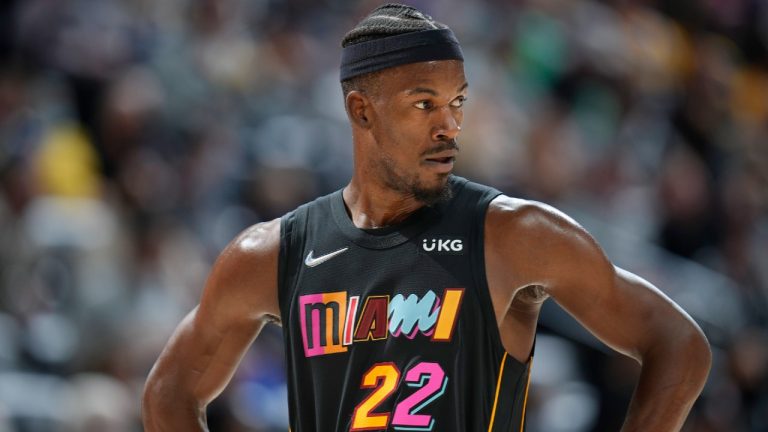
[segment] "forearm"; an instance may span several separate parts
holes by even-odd
[[[205,412],[208,404],[221,394],[233,375],[242,356],[250,345],[263,324],[260,320],[244,320],[243,327],[219,332],[214,331],[212,325],[203,328],[193,325],[197,312],[193,311],[182,323],[177,331],[173,335],[150,372],[144,392],[142,413],[145,430],[149,432],[208,431]]]
[[[702,389],[708,375],[711,361],[711,354],[705,338],[697,331],[693,331],[685,337],[671,342],[665,347],[658,347],[643,356],[641,374],[621,432],[653,431],[657,432],[680,431],[692,406]]]
[[[163,389],[161,384],[148,383],[142,399],[142,415],[143,425],[146,432],[184,431],[199,432],[208,432],[205,407],[200,405],[194,398],[185,396],[182,391],[174,391],[170,388]]]

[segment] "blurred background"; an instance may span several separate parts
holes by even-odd
[[[0,5],[0,431],[140,431],[140,395],[146,375],[174,327],[197,302],[210,264],[231,238],[248,225],[280,216],[303,202],[344,186],[351,174],[351,140],[337,77],[342,35],[381,1],[303,0],[1,0]],[[409,2],[452,27],[463,45],[470,88],[457,173],[512,194],[550,203],[572,215],[598,238],[614,262],[656,283],[695,317],[713,344],[714,363],[709,382],[686,423],[685,432],[768,432],[768,2],[761,0],[483,0],[416,0]],[[527,424],[529,432],[617,431],[620,427],[638,369],[633,362],[611,354],[549,301],[541,320]],[[245,358],[228,390],[208,410],[212,431],[284,431],[288,427],[281,330],[273,326],[265,330]]]

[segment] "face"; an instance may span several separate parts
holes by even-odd
[[[410,64],[386,70],[379,75],[377,88],[371,98],[370,132],[373,136],[375,149],[369,159],[369,172],[374,173],[388,187],[407,196],[411,196],[426,204],[432,204],[449,194],[447,182],[458,153],[457,138],[463,118],[463,104],[466,99],[467,85],[462,62],[453,60]]]

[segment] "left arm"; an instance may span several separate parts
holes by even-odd
[[[515,291],[537,285],[598,338],[615,350],[637,360],[643,368],[622,431],[679,431],[693,403],[701,392],[709,371],[711,355],[707,341],[697,325],[682,309],[649,282],[612,264],[592,237],[570,218],[550,207],[538,203],[502,197],[493,202],[487,218],[487,259],[493,262],[506,262],[508,279],[506,289]]]

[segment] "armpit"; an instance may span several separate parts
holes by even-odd
[[[282,327],[282,321],[280,317],[276,315],[272,314],[266,314],[265,317],[267,323],[269,323],[277,325]]]
[[[543,303],[550,296],[541,285],[531,285],[517,291],[513,300],[513,304],[530,305]]]

